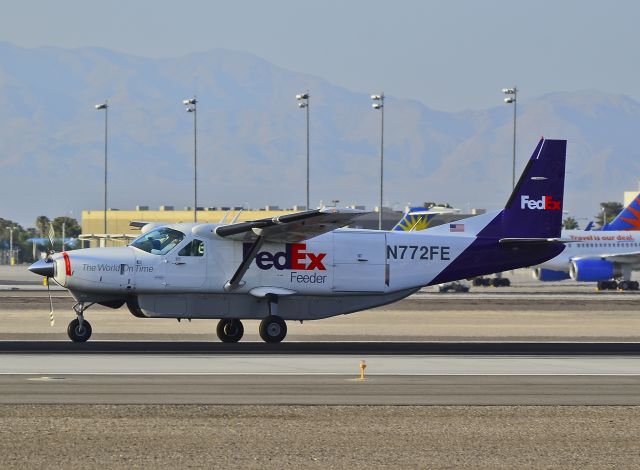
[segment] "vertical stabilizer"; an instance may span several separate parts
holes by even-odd
[[[605,225],[603,229],[608,231],[615,230],[640,230],[640,194],[638,194],[630,204],[622,210],[618,216],[611,222]]]
[[[565,173],[566,147],[566,140],[552,140],[543,138],[539,142],[500,216],[486,230],[482,235],[495,236],[505,238],[553,238],[560,237],[561,231]]]

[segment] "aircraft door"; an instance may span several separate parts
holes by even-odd
[[[354,233],[345,231],[334,233],[334,248],[333,259],[334,279],[333,290],[345,292],[384,292],[386,288],[386,233]]]
[[[183,290],[186,288],[198,288],[204,286],[206,279],[206,266],[205,245],[204,241],[194,238],[187,243],[180,246],[173,250],[164,257],[163,262],[165,266],[164,281],[166,290]]]

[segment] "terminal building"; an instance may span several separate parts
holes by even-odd
[[[630,191],[624,191],[624,197],[623,206],[625,207],[629,205],[636,197],[640,192],[640,180],[638,184],[638,189]]]
[[[114,239],[106,242],[108,246],[121,245],[127,237],[136,237],[140,232],[129,225],[133,221],[177,223],[188,223],[194,221],[194,211],[189,207],[177,211],[174,206],[162,205],[155,209],[151,209],[147,206],[138,206],[133,210],[108,209],[106,213],[107,231],[104,230],[105,214],[104,210],[83,210],[81,223],[82,231],[81,237],[85,239],[84,246],[98,246],[97,239],[91,241],[91,237],[106,235]],[[305,206],[294,206],[289,209],[281,209],[277,206],[266,206],[261,209],[246,209],[242,207],[198,207],[196,220],[200,223],[221,223],[242,222],[265,218],[270,218],[305,210]],[[351,228],[378,229],[378,207],[357,219]],[[389,230],[394,227],[403,216],[403,211],[384,207],[382,213],[382,230]],[[430,225],[434,226],[454,221],[484,212],[483,210],[472,210],[471,213],[456,213],[438,214]],[[364,210],[364,206],[347,206],[351,208]]]

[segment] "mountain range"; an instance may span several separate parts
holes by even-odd
[[[27,49],[0,41],[0,216],[31,226],[38,215],[79,217],[81,209],[102,209],[104,172],[104,111],[96,111],[94,105],[108,99],[109,208],[131,209],[136,205],[157,206],[164,203],[179,208],[193,204],[193,120],[182,104],[183,99],[197,96],[199,206],[260,206],[268,204],[288,207],[305,202],[306,123],[304,111],[297,107],[295,93],[310,90],[311,205],[339,200],[341,205],[362,204],[370,208],[377,204],[379,185],[380,112],[371,108],[370,90],[352,91],[313,76],[286,70],[247,52],[218,49],[171,59],[149,59],[98,48],[65,49],[50,47]],[[505,202],[511,190],[512,108],[506,105],[454,113],[439,111],[417,101],[394,98],[393,90],[385,90],[385,205],[398,208],[427,201],[448,202],[457,207],[497,209]],[[640,126],[640,104],[629,97],[591,90],[555,93],[527,98],[521,89],[517,111],[517,175],[521,171],[540,136],[568,139],[567,183],[564,208],[577,218],[594,216],[601,201],[622,200],[622,191],[637,188],[640,171],[640,149],[634,139]],[[497,100],[502,99],[499,88],[495,90]]]

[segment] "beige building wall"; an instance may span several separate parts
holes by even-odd
[[[624,194],[624,199],[623,203],[624,207],[625,207],[631,203],[640,192],[640,180],[638,184],[638,189],[630,191],[625,191]]]
[[[132,221],[165,222],[172,223],[193,222],[193,210],[107,210],[107,230],[109,234],[128,234],[138,236],[139,230],[132,229],[128,224]],[[82,210],[82,235],[104,234],[104,210]],[[293,213],[293,211],[283,210],[268,211],[264,210],[247,210],[240,213],[237,222],[274,217],[281,215]],[[219,223],[228,211],[206,210],[197,212],[198,223]],[[229,223],[240,211],[229,211],[225,222]]]

